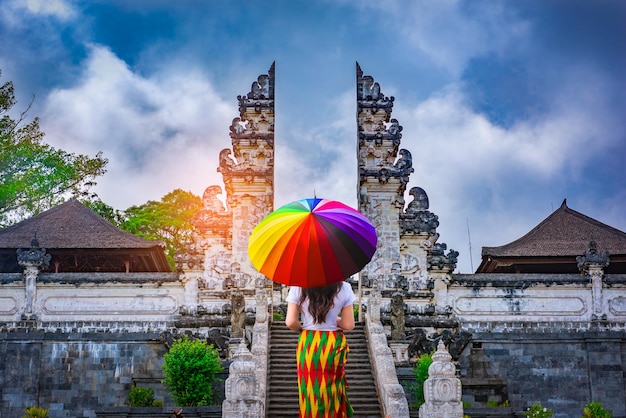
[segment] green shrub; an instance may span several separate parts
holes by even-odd
[[[132,407],[148,407],[153,406],[154,401],[154,389],[142,387],[133,386],[130,391],[127,398],[128,404]]]
[[[280,312],[273,312],[272,315],[273,320],[276,321],[284,321],[285,319],[284,315]]]
[[[603,408],[601,402],[589,402],[585,407],[583,411],[583,418],[612,418],[612,413],[608,411]]]
[[[542,407],[539,403],[537,403],[528,408],[529,409],[521,414],[528,418],[549,418],[553,416],[552,410],[547,408]]]
[[[49,410],[42,408],[33,406],[31,407],[27,407],[24,412],[27,414],[22,418],[47,418]]]
[[[416,402],[412,405],[415,407],[419,407],[425,402],[424,395],[424,382],[429,378],[428,369],[432,362],[432,356],[434,353],[426,353],[419,356],[415,366],[412,370],[414,376],[416,380],[416,384],[412,385],[410,389]]]
[[[488,400],[487,403],[487,408],[498,408],[499,406],[497,401],[495,400]]]
[[[211,405],[214,400],[214,383],[218,380],[216,374],[222,371],[222,368],[218,352],[214,347],[205,341],[191,340],[186,336],[175,341],[166,355],[165,353],[163,368],[165,376],[164,383],[169,390],[177,406],[200,406]]]

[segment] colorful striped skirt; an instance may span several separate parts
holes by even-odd
[[[346,391],[345,366],[349,349],[346,339],[342,331],[322,331],[304,330],[300,333],[297,350],[297,367],[300,413],[300,418],[337,418],[350,417],[354,414],[348,399]]]

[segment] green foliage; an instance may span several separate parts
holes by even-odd
[[[412,370],[414,377],[415,375],[416,383],[410,387],[413,396],[416,401],[413,406],[418,407],[422,405],[425,401],[424,396],[424,382],[429,378],[428,369],[432,362],[432,357],[434,353],[426,353],[419,356],[415,366]]]
[[[487,403],[487,408],[498,408],[499,406],[498,402],[495,400],[488,400]]]
[[[150,388],[143,387],[133,386],[129,392],[127,399],[128,403],[131,407],[148,407],[153,406],[155,401],[154,396],[154,389]]]
[[[125,220],[121,223],[120,227],[129,232],[150,240],[162,240],[166,246],[166,255],[171,267],[175,270],[175,254],[184,252],[186,244],[190,243],[192,239],[192,218],[202,207],[202,199],[193,193],[177,189],[165,195],[160,201],[151,201],[139,206],[133,206],[124,211]]]
[[[603,408],[601,402],[589,402],[585,407],[583,411],[583,418],[612,418],[612,413],[608,411]]]
[[[93,198],[89,191],[95,184],[95,178],[105,173],[107,161],[100,152],[93,158],[83,155],[78,155],[54,148],[43,142],[44,134],[40,129],[38,117],[29,123],[25,123],[27,108],[16,121],[8,114],[16,102],[12,81],[0,85],[0,226],[7,226],[46,210],[71,198]]]
[[[22,418],[47,418],[49,410],[42,408],[33,406],[31,407],[27,407],[24,412],[27,414]]]
[[[285,316],[280,312],[273,312],[272,315],[273,320],[276,321],[283,321],[285,320]]]
[[[466,400],[464,400],[462,401],[463,409],[468,409],[473,407],[473,404],[470,402]]]
[[[214,400],[214,383],[218,380],[216,374],[222,371],[221,361],[217,350],[205,341],[193,340],[186,336],[175,341],[166,355],[165,353],[163,368],[165,376],[164,383],[168,388],[178,406],[200,406],[211,405]]]
[[[542,407],[539,403],[537,403],[529,407],[527,411],[523,412],[522,415],[527,418],[549,418],[553,416],[552,410],[547,408]]]
[[[81,202],[90,208],[99,215],[105,219],[106,219],[116,227],[120,227],[124,221],[124,213],[120,211],[115,209],[107,204],[103,202],[98,198],[87,200],[81,200]]]

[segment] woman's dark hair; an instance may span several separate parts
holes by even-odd
[[[324,322],[327,314],[334,305],[334,298],[340,291],[343,282],[338,282],[327,286],[310,288],[302,288],[299,303],[300,307],[307,298],[308,300],[308,311],[313,316],[314,324],[320,324]]]

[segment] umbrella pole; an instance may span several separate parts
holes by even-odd
[[[357,291],[358,293],[358,322],[362,322],[362,289],[361,276],[361,272],[357,273],[358,287]]]

